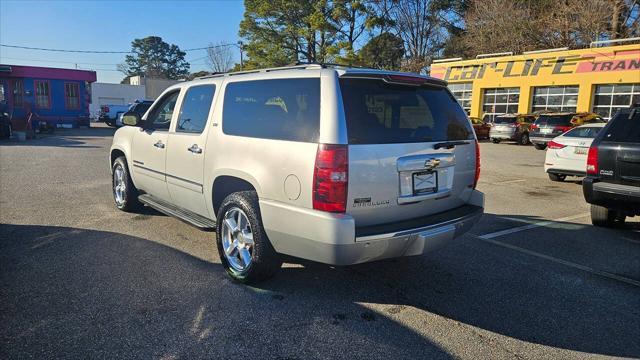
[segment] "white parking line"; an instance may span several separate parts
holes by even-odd
[[[548,225],[560,222],[566,221],[573,220],[585,217],[591,215],[588,213],[584,213],[553,220],[542,221],[526,225],[503,230],[491,233],[478,236],[480,238],[485,240],[494,238],[523,231],[540,227],[544,227]]]
[[[547,260],[596,275],[622,282],[633,286],[640,287],[640,281],[632,279],[611,273],[595,269],[590,267],[554,257],[530,250],[488,238],[478,237],[480,236],[473,236],[476,238],[484,242],[486,242],[513,250],[519,252]]]

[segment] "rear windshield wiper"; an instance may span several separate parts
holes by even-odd
[[[467,141],[450,141],[448,142],[442,142],[434,144],[433,148],[437,150],[438,149],[442,148],[451,149],[455,147],[457,145],[467,145],[471,143]]]

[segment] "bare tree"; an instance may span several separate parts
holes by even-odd
[[[220,42],[215,44],[210,43],[207,52],[206,62],[212,72],[217,73],[227,72],[233,67],[234,63],[233,49],[231,45]]]

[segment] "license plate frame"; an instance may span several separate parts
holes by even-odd
[[[551,134],[553,131],[553,129],[551,128],[541,128],[540,131],[541,134]]]
[[[574,152],[574,154],[579,155],[587,155],[588,153],[588,148],[584,147],[575,147]]]
[[[413,195],[416,196],[431,194],[438,192],[438,171],[420,171],[412,174],[412,187]],[[424,179],[420,179],[421,176]]]

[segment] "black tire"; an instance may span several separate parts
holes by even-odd
[[[545,144],[534,144],[535,149],[540,150],[545,150],[547,147],[547,145]]]
[[[548,176],[551,181],[558,182],[562,182],[566,179],[566,175],[548,173]]]
[[[590,209],[592,223],[594,226],[605,227],[612,227],[615,225],[615,221],[617,217],[617,212],[604,207],[592,204]]]
[[[495,144],[501,143],[499,142],[502,140],[498,139],[494,139],[496,138],[490,140]]]
[[[138,200],[138,191],[131,179],[125,157],[122,156],[115,159],[112,165],[112,191],[116,207],[121,210],[127,212],[132,212],[139,209],[142,205]],[[117,169],[122,169],[122,178],[124,185],[124,190],[122,193],[122,198],[119,202],[116,189],[117,175]]]
[[[216,242],[221,262],[224,268],[231,278],[239,282],[246,284],[253,284],[269,278],[275,275],[281,267],[282,263],[281,256],[276,252],[267,236],[262,223],[258,201],[258,197],[255,191],[244,191],[230,194],[223,201],[218,212],[217,217]],[[223,239],[222,235],[224,218],[230,212],[235,211],[239,208],[246,216],[248,220],[253,239],[253,243],[251,255],[251,261],[247,267],[242,270],[238,270],[231,266],[223,247]]]
[[[528,145],[530,143],[529,140],[529,135],[528,133],[524,133],[520,136],[518,144],[519,143],[521,145]]]

